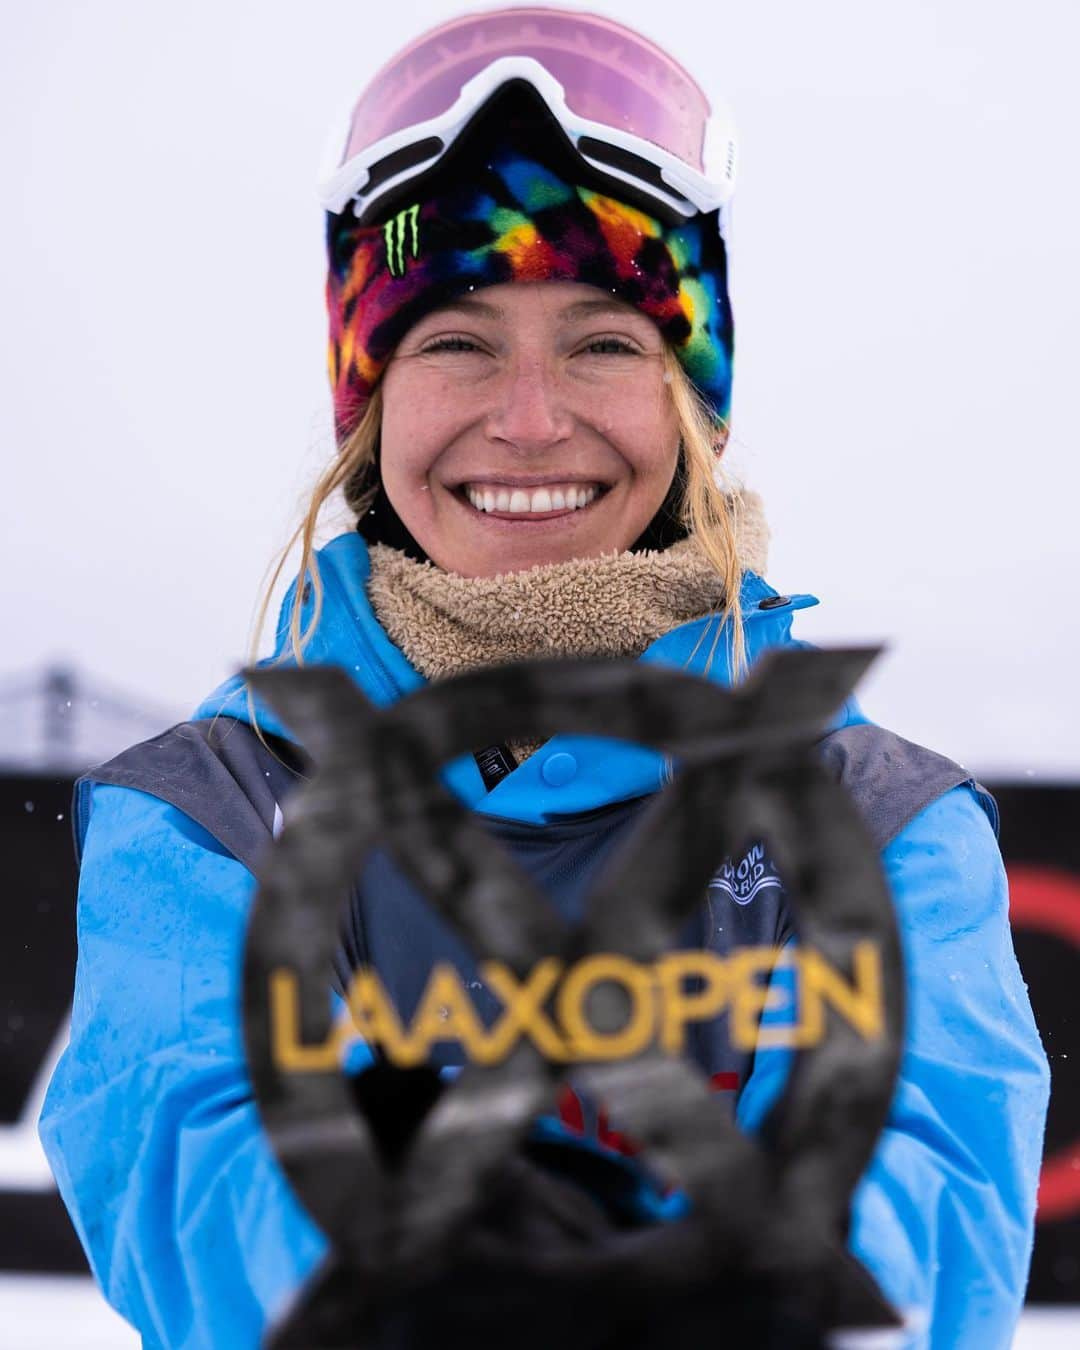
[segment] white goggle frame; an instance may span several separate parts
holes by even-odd
[[[358,217],[382,196],[436,164],[476,112],[499,87],[510,80],[525,80],[535,89],[583,159],[604,174],[627,183],[686,218],[720,209],[721,234],[726,233],[723,220],[734,192],[738,142],[730,113],[713,114],[710,125],[710,151],[715,153],[721,176],[712,180],[654,143],[614,127],[578,116],[567,106],[563,87],[540,62],[530,57],[501,57],[466,82],[454,104],[442,115],[389,134],[341,164],[341,157],[351,132],[352,104],[327,143],[318,191],[324,210],[339,215],[351,201]],[[431,137],[442,141],[443,150],[366,190],[372,166],[397,151]],[[643,159],[657,169],[667,189],[581,151],[580,142],[584,137],[599,140]]]

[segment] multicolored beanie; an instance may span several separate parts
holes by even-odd
[[[360,225],[350,211],[328,218],[329,269],[327,295],[330,324],[329,367],[338,439],[342,442],[357,424],[370,395],[399,341],[419,319],[465,291],[512,281],[565,280],[589,284],[617,295],[653,319],[719,420],[728,421],[732,384],[733,322],[727,290],[727,260],[715,213],[671,226],[597,188],[571,184],[550,162],[516,136],[502,140],[478,161],[473,172],[445,181],[428,198],[411,202],[379,224]]]

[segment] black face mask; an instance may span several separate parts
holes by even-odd
[[[380,445],[376,443],[373,472],[378,476],[377,492],[367,512],[357,520],[356,529],[369,544],[383,544],[403,552],[416,562],[430,561],[428,556],[408,530],[392,506],[383,486],[379,466]],[[680,450],[679,460],[665,499],[643,532],[630,547],[630,552],[661,551],[688,536],[677,515],[685,484],[683,455]]]

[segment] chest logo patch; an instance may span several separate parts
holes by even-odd
[[[761,892],[772,889],[782,892],[783,884],[771,859],[766,856],[763,844],[754,844],[736,865],[727,858],[709,884],[709,891],[722,891],[738,904],[745,906],[755,899]]]

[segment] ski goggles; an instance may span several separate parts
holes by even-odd
[[[338,215],[350,205],[361,223],[372,223],[384,196],[436,166],[494,92],[512,80],[525,80],[539,95],[582,160],[603,174],[626,183],[658,207],[684,220],[716,210],[722,235],[725,211],[734,193],[737,147],[734,125],[728,110],[713,114],[705,94],[686,71],[660,48],[633,31],[601,16],[540,8],[518,8],[465,16],[426,33],[383,67],[336,127],[324,157],[319,193],[324,209]],[[717,173],[707,177],[704,165],[705,135]]]

